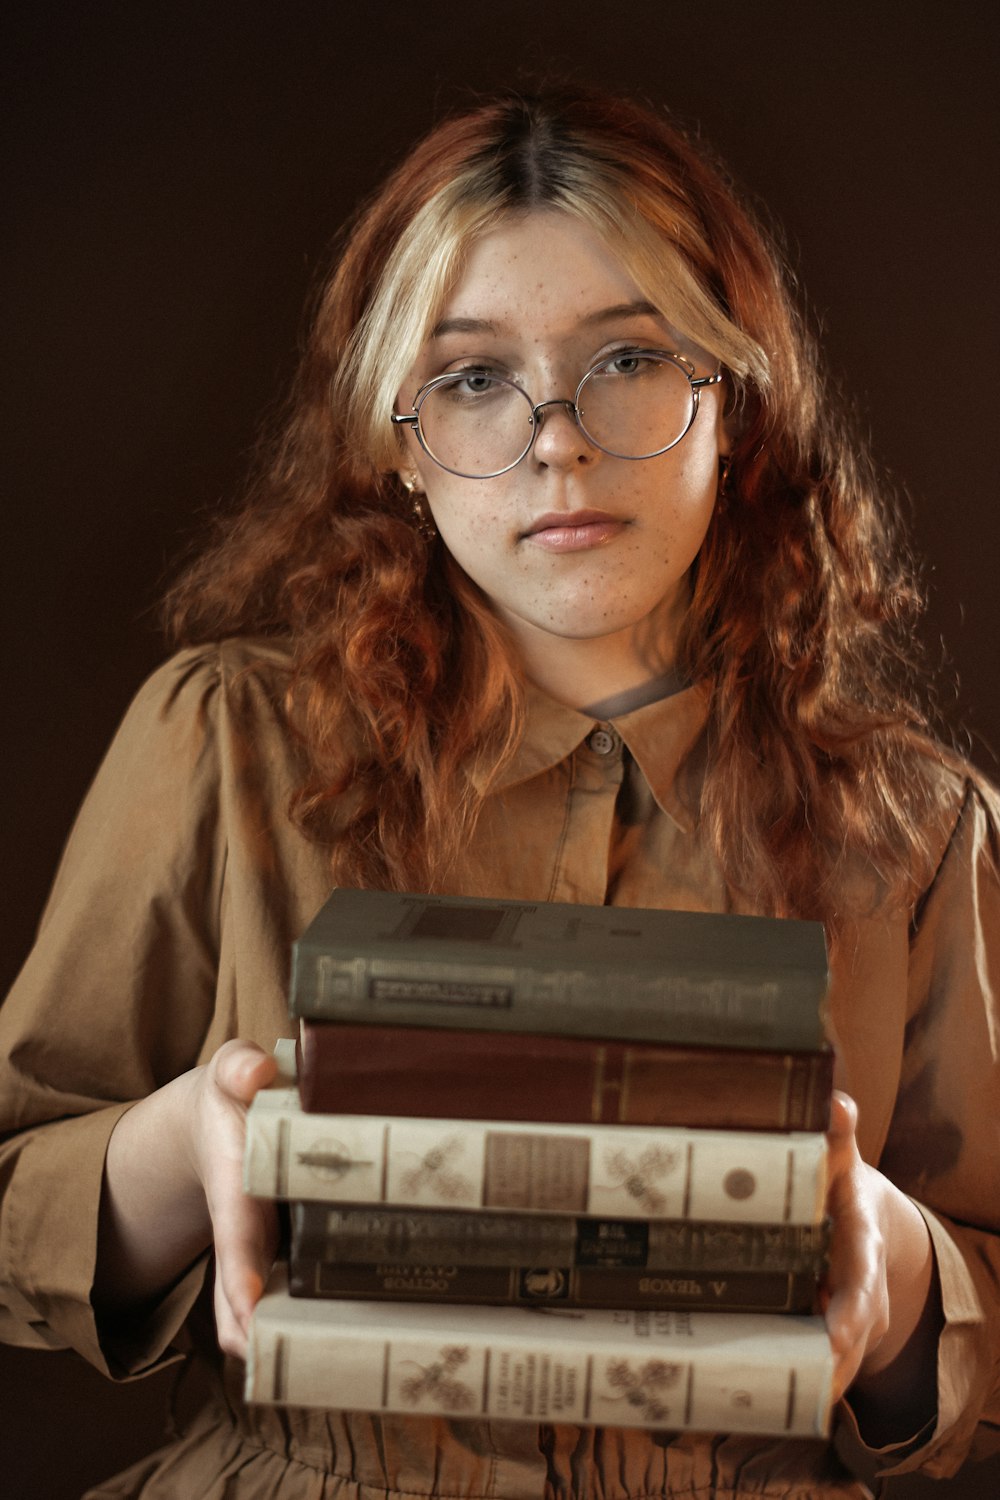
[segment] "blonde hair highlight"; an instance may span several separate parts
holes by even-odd
[[[388,418],[398,392],[430,334],[448,293],[458,280],[471,245],[511,217],[524,217],[533,205],[510,204],[498,187],[488,160],[468,169],[444,186],[419,209],[391,252],[367,309],[353,331],[331,394],[344,408],[348,434],[377,470],[389,471],[399,463],[399,444]],[[573,182],[536,207],[537,212],[562,212],[590,225],[636,283],[641,294],[675,327],[726,368],[737,389],[746,378],[765,391],[770,383],[769,361],[765,350],[727,315],[691,267],[692,248],[706,265],[711,262],[711,251],[693,220],[678,213],[667,223],[662,200],[650,193],[639,195],[621,174],[581,156],[574,164]]]

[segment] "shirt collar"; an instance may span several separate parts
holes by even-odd
[[[680,794],[677,772],[702,735],[706,723],[711,695],[711,683],[703,681],[609,721],[627,746],[661,810],[675,822],[683,832],[692,832],[696,819]]]
[[[604,722],[559,703],[529,681],[525,689],[525,732],[514,756],[489,791],[502,792],[547,771],[571,755],[600,723],[608,723],[622,737],[661,810],[685,832],[691,832],[695,821],[677,791],[677,771],[700,735],[706,722],[711,689],[708,683],[700,683]],[[479,792],[487,790],[484,780],[475,771],[472,778]]]

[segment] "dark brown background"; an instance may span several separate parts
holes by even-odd
[[[237,489],[258,421],[292,370],[303,301],[341,217],[442,108],[461,94],[520,81],[525,69],[579,77],[667,102],[718,146],[746,187],[781,220],[834,367],[862,409],[877,452],[907,490],[932,602],[925,633],[946,721],[972,735],[973,755],[990,771],[1000,742],[1000,692],[993,664],[1000,603],[996,581],[997,252],[994,6],[723,0],[626,0],[622,3],[263,3],[40,3],[5,8],[2,85],[8,117],[4,190],[11,319],[3,357],[5,700],[9,707],[5,921],[0,962],[5,985],[23,957],[72,814],[131,693],[163,653],[150,612],[168,566],[203,510]],[[155,1440],[163,1385],[115,1392],[62,1356],[7,1354],[1,1360],[0,1466],[20,1500],[67,1498]],[[992,1494],[999,1485],[980,1476],[963,1493]]]

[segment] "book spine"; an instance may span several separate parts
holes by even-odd
[[[293,1243],[290,1265],[289,1288],[292,1296],[482,1304],[598,1308],[674,1308],[805,1313],[816,1311],[817,1276],[778,1271],[703,1274],[682,1267],[669,1274],[627,1269],[593,1269],[544,1264],[508,1267],[427,1262],[330,1262],[298,1253]]]
[[[827,1147],[823,1133],[791,1133],[700,1131],[669,1127],[547,1125],[304,1113],[291,1090],[282,1090],[292,1098],[284,1109],[263,1093],[248,1112],[244,1180],[246,1191],[257,1196],[341,1203],[558,1213],[634,1219],[696,1219],[764,1223],[819,1223],[823,1216]]]
[[[751,1056],[736,1049],[635,1044],[570,1037],[387,1025],[377,1026],[305,1020],[300,1024],[299,1089],[303,1108],[309,1112],[394,1113],[425,1117],[437,1114],[444,1099],[452,1117],[620,1124],[672,1125],[739,1130],[825,1130],[828,1125],[833,1079],[833,1050],[810,1053],[762,1051]]]
[[[613,1312],[327,1302],[306,1303],[286,1296],[259,1302],[250,1324],[245,1399],[252,1403],[404,1414],[653,1429],[742,1432],[789,1437],[826,1437],[829,1429],[832,1357],[821,1319],[783,1315],[637,1311]],[[712,1324],[711,1334],[698,1334],[706,1319]]]
[[[746,977],[736,973],[669,973],[662,966],[621,968],[596,964],[543,967],[536,963],[477,962],[472,958],[361,955],[340,956],[301,940],[296,947],[289,1010],[294,1017],[368,1024],[375,1022],[416,1026],[588,1036],[678,1045],[711,1046],[724,1036],[727,1047],[816,1052],[826,1045],[820,1010],[828,976],[805,971]],[[608,1005],[608,996],[628,994],[628,1005]]]
[[[431,1210],[336,1208],[320,1203],[296,1202],[290,1207],[293,1242],[301,1254],[319,1261],[371,1262],[428,1261],[476,1266],[557,1265],[583,1269],[624,1269],[674,1274],[681,1267],[700,1274],[723,1272],[778,1271],[819,1276],[826,1263],[830,1223],[811,1225],[621,1219]]]

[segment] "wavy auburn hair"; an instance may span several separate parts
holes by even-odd
[[[444,121],[418,144],[357,216],[319,301],[283,427],[266,447],[242,511],[220,520],[214,540],[168,595],[168,620],[177,639],[194,643],[238,632],[288,635],[296,666],[291,696],[309,767],[292,809],[303,828],[330,844],[333,877],[341,884],[440,890],[480,811],[477,792],[513,753],[522,729],[522,693],[510,641],[489,603],[442,548],[417,528],[396,471],[403,457],[388,414],[472,242],[510,215],[547,207],[578,217],[599,233],[652,304],[725,366],[738,423],[729,476],[693,573],[693,594],[678,651],[688,678],[712,683],[705,772],[697,809],[729,880],[762,911],[834,919],[858,905],[858,890],[908,901],[927,872],[923,835],[934,800],[934,767],[904,645],[919,599],[871,466],[830,402],[778,253],[704,148],[655,112],[594,93],[578,90],[505,97]]]

